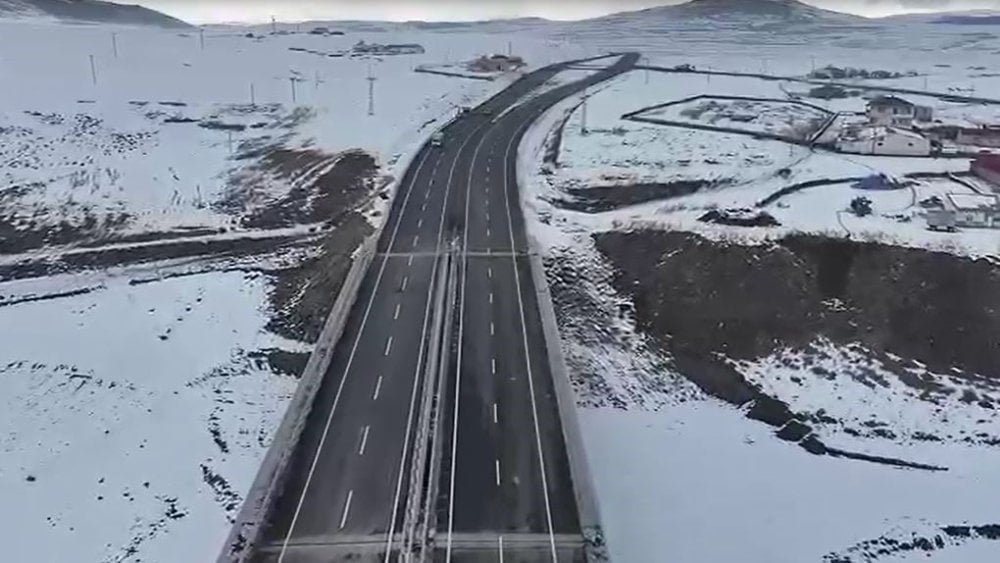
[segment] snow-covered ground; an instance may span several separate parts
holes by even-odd
[[[863,350],[818,340],[810,347],[730,364],[752,388],[789,406],[829,448],[947,468],[944,472],[900,467],[840,457],[811,455],[796,443],[776,438],[775,429],[747,417],[746,410],[709,396],[689,381],[623,311],[656,303],[635,303],[614,291],[612,268],[595,249],[594,234],[645,229],[695,232],[711,239],[755,246],[797,231],[968,255],[1000,257],[1000,235],[995,231],[967,229],[953,234],[927,232],[919,201],[972,190],[948,177],[905,178],[908,173],[967,173],[969,159],[923,159],[843,155],[739,135],[668,127],[622,120],[623,113],[701,94],[785,98],[788,92],[808,92],[808,85],[748,78],[635,71],[588,93],[551,109],[527,134],[519,152],[519,179],[529,233],[545,258],[560,317],[563,346],[578,397],[584,435],[612,557],[618,561],[699,563],[704,561],[785,562],[996,561],[1000,556],[1000,509],[984,491],[1000,486],[1000,417],[996,411],[997,384],[980,378],[930,372],[906,359],[892,369]],[[671,32],[668,39],[584,27],[578,38],[609,49],[641,49],[652,64],[804,76],[812,67],[827,64],[919,72],[921,76],[876,83],[948,92],[949,87],[971,85],[979,95],[990,95],[998,65],[993,42],[963,28],[946,33],[939,27],[853,32],[844,29],[823,38],[775,33]],[[775,229],[730,227],[696,220],[711,208],[753,207],[786,186],[815,180],[864,177],[877,172],[912,184],[902,189],[876,192],[857,189],[846,181],[810,188],[773,200],[763,207],[783,224]],[[947,119],[992,120],[999,108],[914,97]],[[863,98],[829,101],[805,100],[832,111],[863,111]],[[862,219],[845,212],[853,197],[869,197],[874,213]],[[562,130],[558,159],[552,163],[550,146]],[[919,47],[903,39],[910,33],[922,33]],[[668,197],[654,189],[680,189]],[[648,192],[615,189],[638,185]]]
[[[215,557],[297,384],[295,376],[311,346],[274,335],[275,295],[289,290],[266,273],[315,255],[321,218],[276,225],[245,224],[255,210],[267,211],[362,151],[374,159],[381,188],[391,189],[424,139],[453,116],[458,106],[474,104],[506,86],[514,75],[487,82],[412,72],[417,65],[468,59],[505,48],[512,38],[531,68],[585,54],[565,42],[484,34],[350,29],[345,36],[286,35],[247,37],[241,27],[213,28],[203,34],[140,28],[61,25],[38,21],[2,22],[0,33],[0,268],[0,364],[0,518],[7,560],[64,562],[205,561]],[[371,43],[420,43],[426,54],[374,57],[329,57],[361,40]],[[162,245],[182,236],[188,245],[220,244],[220,256],[144,256],[132,264],[130,251]],[[363,216],[376,227],[389,200],[363,197]],[[229,255],[231,241],[254,245],[253,250]],[[373,115],[369,115],[368,76],[375,76]],[[14,269],[25,261],[47,266],[39,271]],[[59,262],[73,265],[71,273],[59,274]],[[297,245],[277,250],[289,238]]]
[[[858,178],[880,173],[895,177],[924,173],[969,172],[969,158],[918,158],[848,155],[740,135],[641,123],[621,119],[622,115],[648,106],[702,94],[774,97],[783,97],[781,83],[741,77],[719,77],[635,71],[588,95],[584,130],[584,110],[577,100],[569,100],[547,114],[534,134],[536,159],[545,146],[539,136],[552,131],[562,119],[567,119],[557,165],[548,167],[552,173],[538,178],[526,204],[553,214],[557,221],[576,224],[586,231],[606,230],[617,225],[667,226],[699,232],[714,238],[725,236],[749,240],[781,236],[790,232],[812,232],[842,236],[847,233],[869,239],[919,247],[929,247],[972,255],[991,255],[1000,252],[994,231],[966,230],[959,234],[928,232],[919,201],[939,193],[940,179],[915,179],[915,188],[889,194],[874,194],[850,189],[849,184],[816,187],[784,198],[764,207],[783,224],[780,228],[765,230],[720,228],[696,220],[709,209],[753,206],[785,187],[804,182],[829,179]],[[566,199],[565,188],[586,192],[588,188],[640,184],[667,184],[690,181],[707,183],[699,193],[625,205],[602,213],[590,214],[554,209],[551,202]],[[863,219],[848,217],[843,213],[854,196],[873,198],[877,214]],[[945,180],[951,187],[945,192],[966,193],[970,190],[962,184]],[[681,108],[670,108],[672,115],[680,116]]]

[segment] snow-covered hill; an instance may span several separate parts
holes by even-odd
[[[169,28],[180,28],[191,27],[187,23],[157,11],[136,5],[126,5],[98,0],[0,0],[0,19],[53,19],[59,21],[86,23],[108,23],[132,25],[148,25]]]
[[[794,0],[692,0],[684,4],[651,8],[642,10],[619,13],[583,22],[590,25],[618,27],[641,31],[655,31],[673,27],[695,24],[709,24],[721,27],[800,24],[821,25],[825,24],[840,25],[864,22],[864,18],[822,9]]]

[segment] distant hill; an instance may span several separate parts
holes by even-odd
[[[883,18],[887,21],[914,23],[949,24],[958,25],[1000,25],[1000,12],[985,10],[977,10],[973,11],[966,11],[944,12],[900,15]]]
[[[623,12],[590,20],[591,24],[624,25],[652,30],[661,25],[671,26],[688,23],[705,23],[724,27],[745,25],[829,24],[847,24],[867,21],[861,17],[818,8],[795,0],[692,0],[684,4],[657,7],[637,11]]]
[[[191,26],[185,22],[154,10],[139,6],[119,4],[97,0],[0,0],[0,20],[33,18],[42,19],[53,19],[59,21],[82,23],[100,23],[134,25],[145,25],[169,28],[186,28]]]

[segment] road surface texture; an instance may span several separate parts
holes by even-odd
[[[528,248],[516,184],[517,145],[529,125],[555,103],[633,67],[639,55],[629,54],[608,61],[612,66],[588,78],[527,99],[526,95],[571,63],[538,69],[446,127],[442,147],[425,146],[404,176],[378,246],[378,253],[365,277],[294,454],[281,496],[268,516],[262,541],[250,558],[256,562],[305,563],[341,561],[383,562],[411,552],[419,543],[424,561],[582,562],[583,542],[529,263]]]

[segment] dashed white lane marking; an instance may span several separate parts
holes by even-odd
[[[498,537],[499,562],[500,563],[504,563],[503,541],[503,537],[502,535]]]
[[[368,425],[363,428],[362,435],[358,455],[363,456],[365,452],[367,442],[370,428]]]
[[[342,529],[345,527],[349,513],[352,501],[353,495],[353,490],[350,490],[348,494],[340,522],[339,528]]]
[[[493,420],[494,424],[498,424],[498,410],[497,405],[495,402],[493,405]]]
[[[413,241],[413,245],[415,248],[418,244],[419,240],[419,234],[417,235],[415,235]]]
[[[491,373],[495,375],[496,373],[496,359],[494,358],[492,359],[491,360]]]
[[[398,320],[400,312],[401,306],[402,305],[398,302],[395,308],[393,319]]]
[[[425,200],[429,199],[430,193],[429,189],[426,193],[425,191]]]
[[[393,337],[389,336],[387,340],[386,347],[385,346],[384,356],[389,356],[391,349],[393,341]]]
[[[499,486],[501,482],[500,473],[500,464],[499,459],[496,459],[495,462],[496,484]]]
[[[423,218],[418,219],[417,228],[422,228],[423,220]]]
[[[408,276],[405,276],[403,279],[401,287],[401,291],[405,291],[407,287],[408,281]]]
[[[496,334],[497,333],[496,328],[493,324],[493,321],[490,321],[490,336],[492,336]]]
[[[382,384],[383,378],[382,376],[378,376],[372,399],[373,401],[377,401],[379,396]]]
[[[490,227],[487,227],[486,230],[486,236],[489,237],[491,236],[491,231]]]
[[[489,303],[491,303],[491,305],[494,301],[494,294],[491,292],[490,291],[489,298]]]
[[[425,201],[422,206],[421,209],[421,211],[426,211],[427,206],[427,202]]]
[[[408,267],[412,267],[413,259],[413,255],[409,256],[407,264]]]
[[[486,221],[489,222],[490,220],[490,214],[488,208],[485,213]]]
[[[488,270],[488,277],[491,278],[493,277],[493,274],[492,267],[489,267]]]

